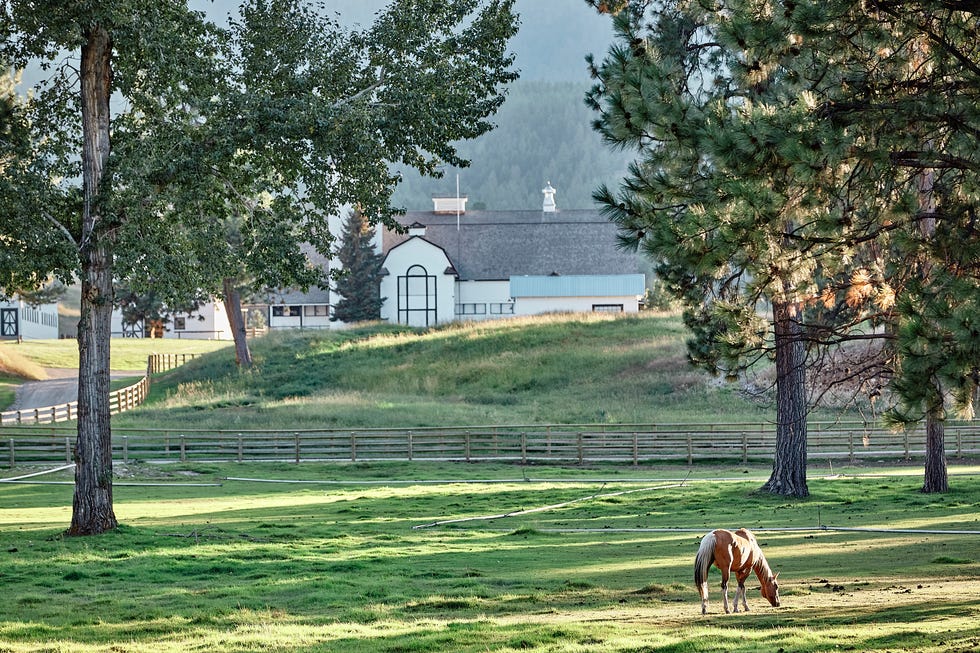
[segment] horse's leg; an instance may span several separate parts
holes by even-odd
[[[742,604],[745,612],[749,611],[746,599],[746,591],[745,582],[749,573],[738,572],[736,575],[738,586],[735,595],[735,599],[734,612],[738,613],[738,606],[739,598],[741,595]]]
[[[730,575],[730,569],[731,561],[730,559],[723,565],[718,565],[721,570],[722,576],[722,581],[721,585],[723,596],[724,609],[726,614],[730,613],[730,608],[728,592],[728,587]],[[736,594],[736,601],[737,599],[737,592]]]
[[[704,581],[700,584],[699,584],[698,588],[701,599],[702,614],[704,615],[707,614],[708,598],[708,582],[706,577]]]

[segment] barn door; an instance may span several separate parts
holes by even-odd
[[[14,308],[5,308],[0,310],[0,336],[9,337],[15,337],[19,335],[18,309]]]

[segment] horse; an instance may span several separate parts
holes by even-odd
[[[722,529],[714,530],[703,537],[695,558],[694,571],[694,580],[700,594],[702,605],[702,614],[707,614],[708,594],[708,572],[712,564],[721,569],[725,613],[729,613],[728,584],[730,573],[734,571],[738,584],[735,595],[734,612],[739,612],[739,596],[746,613],[749,609],[746,600],[746,591],[744,583],[750,572],[754,571],[760,581],[762,594],[772,606],[779,607],[780,603],[778,592],[777,575],[771,570],[765,557],[752,533],[743,528],[733,532]]]

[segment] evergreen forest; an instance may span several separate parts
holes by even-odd
[[[460,194],[469,197],[467,208],[499,210],[541,208],[542,190],[549,180],[558,191],[556,199],[559,209],[592,208],[592,191],[603,183],[613,183],[624,175],[631,153],[604,146],[600,136],[592,130],[591,123],[594,117],[584,102],[587,83],[519,80],[510,87],[507,100],[493,119],[497,128],[475,140],[458,144],[461,155],[472,163],[467,169],[447,168],[442,179],[425,178],[414,171],[403,172],[403,180],[394,196],[395,204],[408,210],[431,210],[431,195],[455,195],[458,172]]]

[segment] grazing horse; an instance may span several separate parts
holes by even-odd
[[[702,614],[707,614],[708,592],[708,572],[712,563],[721,570],[725,612],[729,613],[728,585],[730,573],[734,572],[738,583],[734,604],[734,612],[738,612],[739,596],[745,611],[749,610],[745,599],[746,591],[744,583],[750,572],[754,571],[759,579],[763,596],[776,608],[780,605],[778,593],[777,574],[773,574],[754,536],[747,530],[743,528],[733,532],[722,529],[714,530],[703,537],[695,559],[694,572],[694,580],[700,594],[702,605]]]

